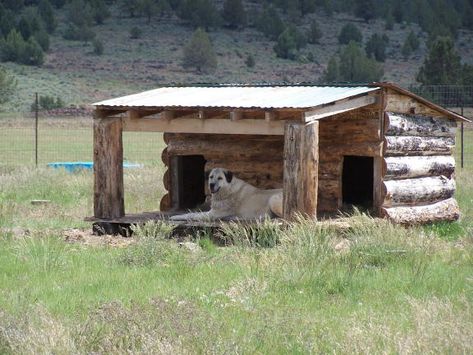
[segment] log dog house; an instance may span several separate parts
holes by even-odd
[[[295,213],[301,213],[311,218],[340,211],[345,206],[360,206],[370,209],[374,214],[402,224],[425,223],[442,220],[451,221],[459,218],[459,208],[453,196],[455,190],[453,149],[455,144],[456,124],[465,118],[390,83],[376,83],[365,86],[330,87],[326,86],[229,86],[203,87],[167,87],[96,103],[94,117],[94,221],[133,222],[133,217],[125,215],[124,206],[122,131],[141,131],[164,132],[166,147],[161,155],[167,170],[162,181],[167,192],[160,201],[160,212],[179,211],[195,208],[205,200],[206,191],[204,173],[215,167],[224,167],[233,171],[235,175],[260,188],[283,188],[283,210],[285,219],[292,219]]]

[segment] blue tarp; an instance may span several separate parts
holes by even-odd
[[[76,172],[82,170],[92,170],[93,168],[93,162],[54,162],[46,164],[48,167],[57,168],[63,168],[67,171],[73,173],[71,172]],[[124,168],[140,168],[143,166],[140,164],[124,162],[123,165]]]

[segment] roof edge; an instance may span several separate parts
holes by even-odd
[[[373,82],[367,86],[375,87],[379,87],[384,88],[391,89],[405,95],[415,99],[428,107],[432,109],[440,112],[444,114],[449,118],[457,120],[471,123],[472,121],[465,117],[430,101],[416,94],[393,83],[389,82]]]

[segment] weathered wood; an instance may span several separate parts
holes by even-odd
[[[304,113],[304,122],[310,122],[321,119],[325,117],[331,116],[351,111],[367,106],[377,103],[377,96],[374,94],[370,94],[363,96],[344,99],[336,102],[324,105]]]
[[[431,108],[420,102],[416,99],[412,97],[398,93],[388,88],[386,111],[406,114],[419,115],[423,115],[437,117],[441,117],[445,116],[444,114]]]
[[[430,205],[407,207],[402,207],[382,208],[382,212],[383,216],[391,220],[392,222],[407,225],[424,224],[442,221],[455,221],[459,219],[460,215],[460,211],[457,203],[454,198],[450,198]]]
[[[94,216],[98,218],[114,218],[123,216],[125,214],[124,203],[123,168],[122,120],[117,118],[94,119]]]
[[[170,172],[168,168],[164,173],[163,176],[163,185],[166,191],[170,191],[171,189],[171,183]]]
[[[455,168],[455,159],[451,156],[404,156],[400,157],[385,157],[385,180],[394,179],[402,179],[432,176],[438,176],[442,175],[450,178],[454,172]]]
[[[336,120],[328,119],[326,120],[322,120],[319,124],[319,141],[321,146],[331,144],[337,144],[344,143],[348,140],[352,143],[358,143],[375,142],[380,141],[380,124],[378,119],[338,119]]]
[[[379,215],[381,211],[380,210],[381,207],[385,198],[385,190],[383,184],[383,165],[384,159],[381,157],[374,157],[373,160],[373,208],[376,215]]]
[[[455,183],[453,179],[449,179],[443,176],[439,176],[435,177],[429,177],[410,179],[384,181],[384,187],[386,192],[383,206],[387,207],[403,205],[414,205],[419,204],[432,203],[452,197],[455,191]]]
[[[455,142],[455,138],[445,137],[434,138],[430,137],[406,136],[385,136],[385,156],[422,155],[451,155]]]
[[[383,142],[372,142],[353,144],[348,141],[350,140],[345,140],[337,144],[335,141],[333,145],[320,146],[323,150],[323,154],[320,154],[320,160],[324,162],[333,161],[339,157],[346,155],[363,156],[369,156],[373,157],[378,156],[382,156],[383,148]]]
[[[284,218],[289,220],[294,218],[295,214],[301,214],[316,219],[317,215],[318,166],[318,121],[308,125],[293,123],[287,124],[285,130],[284,161],[283,196],[283,210]]]
[[[172,205],[171,198],[169,193],[167,193],[161,198],[160,205],[160,211],[169,211],[172,209]]]
[[[398,114],[390,112],[387,115],[386,135],[399,136],[416,136],[439,137],[449,137],[454,138],[456,134],[456,123],[454,120],[444,117],[438,117],[414,115]]]
[[[227,119],[212,118],[208,119],[186,118],[182,117],[171,120],[145,118],[139,119],[133,119],[125,118],[123,122],[125,131],[139,131],[162,132],[185,133],[198,133],[221,134],[248,134],[253,135],[257,134],[266,135],[283,135],[285,121],[268,121],[261,119],[243,119],[235,121]],[[197,117],[195,113],[193,116]]]

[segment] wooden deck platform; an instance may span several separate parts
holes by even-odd
[[[131,236],[132,232],[131,226],[136,225],[142,225],[151,221],[165,221],[170,224],[176,226],[175,230],[180,233],[185,232],[194,232],[199,229],[208,228],[216,229],[221,228],[223,224],[231,222],[237,222],[243,224],[253,224],[257,223],[257,219],[246,219],[228,218],[220,220],[206,221],[176,221],[170,220],[170,217],[176,215],[186,213],[186,211],[158,212],[146,212],[135,214],[127,214],[123,217],[111,219],[103,219],[92,217],[88,217],[83,220],[93,223],[93,230],[95,234],[100,235],[110,234],[115,235],[119,234],[125,236]],[[279,223],[284,223],[282,219]]]

